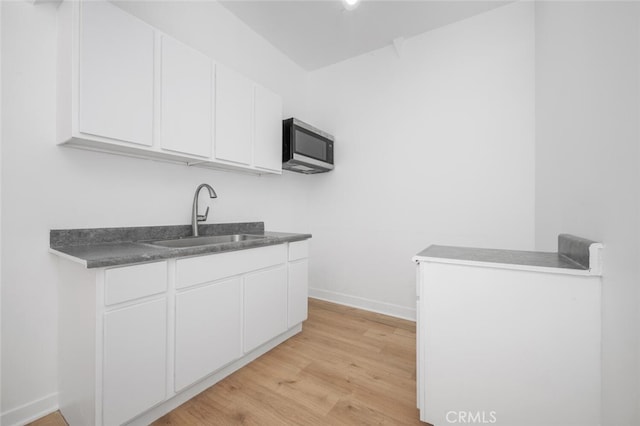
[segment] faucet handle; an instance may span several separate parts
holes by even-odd
[[[207,206],[206,210],[204,214],[205,215],[197,215],[197,220],[200,221],[206,221],[208,217],[208,215],[210,208],[211,207]]]

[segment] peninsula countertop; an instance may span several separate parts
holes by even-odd
[[[119,228],[102,228],[55,230],[50,230],[50,252],[57,255],[82,264],[87,268],[109,267],[134,264],[167,259],[234,251],[304,240],[311,238],[311,234],[272,232],[264,231],[264,222],[248,222],[244,223],[206,224],[199,227],[201,236],[241,234],[257,235],[265,238],[179,248],[158,246],[150,242],[161,240],[188,238],[191,234],[191,225]]]
[[[558,252],[545,252],[495,249],[463,247],[439,245],[432,245],[418,253],[412,258],[416,262],[434,262],[511,269],[515,269],[578,275],[601,275],[601,251],[603,244],[566,234],[560,234],[558,238]]]

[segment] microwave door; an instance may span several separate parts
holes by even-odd
[[[327,142],[314,135],[309,134],[304,130],[296,127],[295,131],[294,154],[297,154],[317,160],[326,164],[328,159],[327,146]]]

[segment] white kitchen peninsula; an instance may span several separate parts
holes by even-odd
[[[560,235],[558,253],[548,253],[441,246],[431,246],[412,258],[418,263],[417,288],[417,368],[417,401],[421,420],[437,426],[449,424],[490,424],[510,426],[539,425],[600,425],[601,409],[601,244],[568,235]]]

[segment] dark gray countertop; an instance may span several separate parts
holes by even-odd
[[[508,250],[475,248],[435,245],[433,245],[418,253],[415,257],[447,259],[463,261],[492,263],[541,267],[550,268],[560,268],[582,270],[588,269],[564,255],[558,253]]]
[[[600,253],[603,245],[594,241],[568,234],[559,234],[558,239],[558,252],[544,252],[477,248],[437,245],[432,245],[417,254],[412,260],[417,261],[429,261],[490,266],[518,269],[541,270],[590,275],[601,275],[602,261]]]
[[[85,264],[87,268],[108,267],[198,255],[202,255],[233,251],[303,240],[311,238],[311,234],[304,234],[273,232],[265,232],[263,222],[251,222],[247,223],[199,225],[200,236],[239,234],[263,235],[267,238],[185,248],[167,248],[149,244],[150,241],[183,238],[191,235],[191,227],[187,225],[148,227],[50,230],[50,248],[53,253],[68,257]]]

